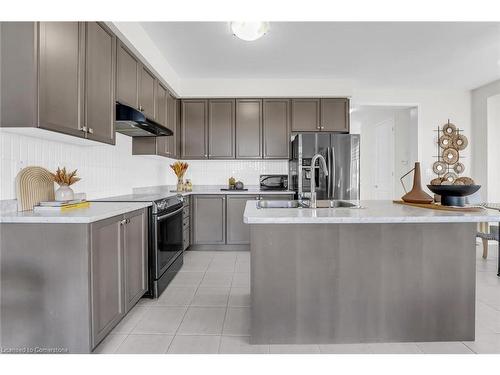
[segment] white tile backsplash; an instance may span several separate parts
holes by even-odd
[[[15,177],[20,170],[27,166],[41,166],[53,171],[59,166],[69,169],[78,169],[78,175],[83,179],[73,186],[75,193],[85,192],[88,199],[92,199],[131,193],[132,189],[137,187],[176,184],[176,177],[168,166],[175,160],[156,156],[132,156],[132,138],[116,133],[116,146],[106,145],[84,146],[7,132],[0,132],[0,173],[1,177],[0,190],[0,200],[15,199]],[[225,185],[229,177],[233,176],[247,185],[258,185],[259,174],[288,174],[288,162],[283,160],[275,161],[253,160],[224,161],[218,160],[196,161],[188,161],[189,167],[185,177],[190,179],[194,185]]]

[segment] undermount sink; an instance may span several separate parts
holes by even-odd
[[[300,205],[298,201],[294,200],[261,200],[257,202],[257,207],[260,208],[296,208],[300,207]]]
[[[261,200],[257,202],[257,208],[309,208],[308,206],[309,202],[307,201],[300,202],[296,200]],[[360,208],[357,204],[351,202],[339,200],[317,200],[317,208]]]

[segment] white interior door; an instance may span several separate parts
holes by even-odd
[[[375,141],[373,169],[373,198],[379,200],[394,199],[394,119],[387,119],[374,126],[374,137],[373,141]]]

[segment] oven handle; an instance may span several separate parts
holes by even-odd
[[[157,216],[156,218],[157,222],[158,220],[162,220],[169,217],[173,216],[177,214],[183,210],[183,206],[175,211],[161,216]]]

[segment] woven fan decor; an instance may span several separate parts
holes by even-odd
[[[16,178],[16,192],[18,207],[18,211],[23,211],[32,210],[35,205],[42,201],[54,201],[54,180],[52,175],[49,171],[41,167],[31,166],[23,169],[19,172]]]

